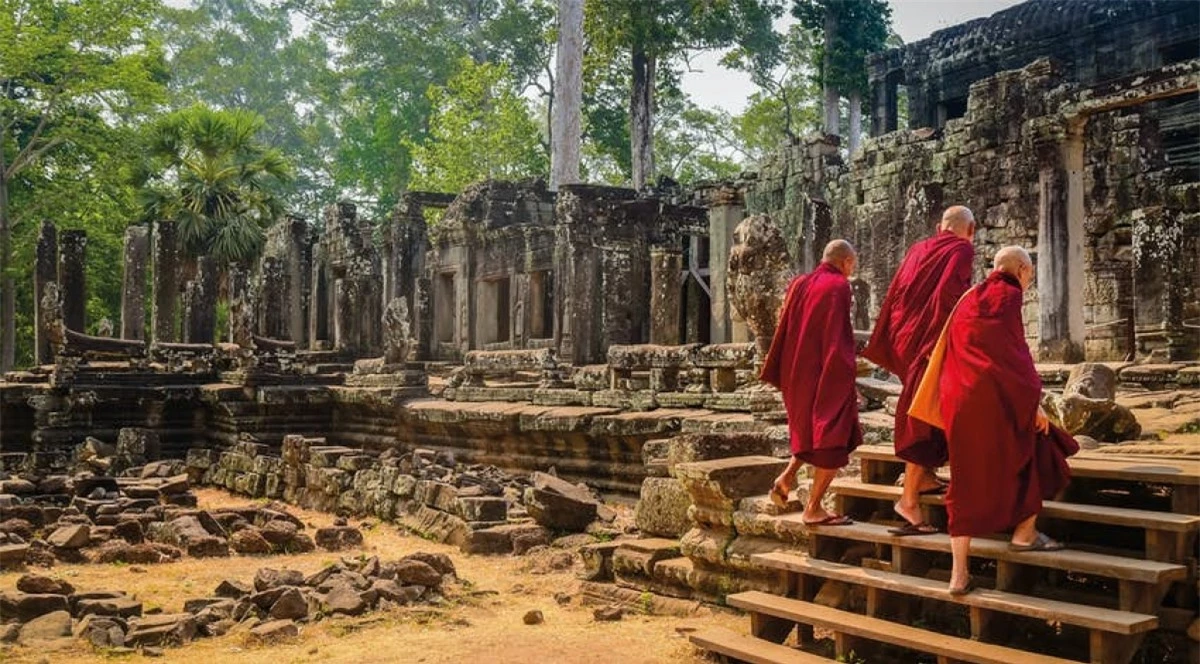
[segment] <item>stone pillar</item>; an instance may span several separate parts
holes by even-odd
[[[414,299],[416,303],[414,310],[415,315],[416,349],[415,361],[427,361],[432,359],[434,323],[431,293],[432,289],[432,279],[428,276],[420,276],[415,283]]]
[[[726,343],[734,341],[733,324],[727,290],[729,256],[734,242],[734,230],[745,216],[744,205],[740,192],[730,189],[721,192],[722,198],[708,211],[709,225],[709,281],[711,293],[711,312],[710,335],[711,343]]]
[[[53,361],[53,353],[47,336],[41,322],[41,301],[47,284],[57,281],[58,241],[57,230],[52,222],[44,221],[41,226],[36,250],[34,284],[34,303],[35,365],[47,364]]]
[[[86,276],[86,258],[87,236],[85,231],[73,230],[60,233],[60,245],[58,275],[59,286],[63,301],[64,322],[67,328],[83,332],[86,326],[86,309],[87,299]]]
[[[650,304],[650,343],[661,345],[679,345],[680,339],[683,257],[680,249],[655,247],[650,252],[651,285]]]
[[[187,284],[184,294],[184,343],[213,344],[215,337],[216,314],[218,279],[215,262],[210,256],[199,257],[196,277]]]
[[[1082,144],[1078,144],[1079,160],[1073,159],[1074,141],[1069,139],[1061,145],[1046,145],[1041,148],[1039,179],[1039,216],[1037,254],[1036,260],[1039,316],[1038,324],[1038,360],[1044,362],[1077,362],[1083,359],[1082,346],[1083,338],[1082,303],[1074,300],[1081,295],[1083,286],[1082,225]]]
[[[121,320],[120,337],[124,339],[141,340],[145,339],[145,301],[147,260],[149,255],[149,239],[147,227],[141,226],[132,226],[126,229],[124,241],[124,266],[121,305]]]
[[[170,221],[158,221],[154,223],[153,236],[153,248],[154,256],[153,277],[154,307],[152,313],[152,340],[156,342],[176,342],[179,337],[177,331],[178,267],[178,254],[175,223]]]

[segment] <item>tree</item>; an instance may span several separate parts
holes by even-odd
[[[162,117],[148,128],[145,141],[147,160],[136,180],[142,191],[143,211],[145,220],[174,219],[184,250],[192,256],[209,255],[222,264],[247,264],[258,255],[264,240],[263,229],[282,215],[283,208],[278,196],[281,187],[291,180],[291,166],[279,151],[262,143],[259,137],[265,126],[263,118],[247,110],[217,110],[198,105]]]
[[[579,181],[580,161],[583,78],[583,0],[558,0],[558,37],[556,50],[555,89],[551,111],[551,144],[552,168],[550,185],[553,190],[561,184],[571,184]]]
[[[795,23],[778,43],[777,47],[752,51],[733,49],[722,60],[723,65],[749,73],[760,90],[750,96],[745,111],[733,120],[735,133],[747,159],[752,162],[760,159],[768,152],[777,148],[783,138],[794,142],[802,132],[820,129],[818,97],[819,93],[815,83],[817,68],[814,62],[815,42],[814,33]]]
[[[515,179],[546,174],[548,166],[545,151],[538,137],[539,130],[506,65],[485,63],[477,64],[468,57],[460,61],[460,71],[444,86],[431,86],[427,94],[433,111],[429,122],[429,140],[411,146],[414,159],[414,188],[455,193],[474,182],[484,179]]]
[[[816,53],[820,68],[820,78],[824,92],[824,128],[827,134],[840,134],[838,102],[842,96],[848,97],[850,104],[850,147],[852,152],[857,146],[861,127],[862,98],[869,93],[865,61],[866,55],[884,49],[890,33],[891,10],[885,0],[795,0],[792,13],[806,29],[822,32],[824,38]]]
[[[290,0],[292,5],[312,21],[315,30],[334,45],[336,73],[340,80],[339,96],[332,104],[338,136],[333,173],[336,187],[372,202],[378,215],[390,209],[409,185],[413,174],[413,149],[428,140],[432,107],[427,92],[430,86],[444,86],[457,73],[462,57],[469,57],[476,63],[505,63],[518,90],[536,87],[543,97],[549,97],[554,9],[546,0],[461,0],[453,2],[422,0],[382,3],[372,0]]]
[[[593,63],[608,61],[627,55],[630,75],[628,112],[633,186],[640,189],[654,177],[653,119],[658,78],[678,65],[690,51],[724,47],[736,44],[752,49],[774,44],[772,20],[782,12],[782,4],[777,0],[659,0],[652,2],[637,0],[588,0],[585,15],[586,31],[591,41],[590,59]]]
[[[660,110],[656,122],[655,158],[659,173],[683,184],[690,184],[700,180],[722,179],[734,176],[744,168],[734,157],[742,152],[736,140],[729,115],[723,111],[700,108],[682,94],[660,99]]]
[[[16,327],[12,230],[33,222],[27,213],[10,206],[15,189],[30,186],[21,179],[40,168],[53,169],[53,163],[67,147],[78,146],[82,156],[110,126],[115,126],[161,98],[162,84],[161,50],[146,27],[158,4],[150,0],[79,0],[69,3],[52,0],[0,0],[0,125],[0,371],[14,366]]]
[[[254,0],[195,0],[194,6],[184,9],[164,8],[159,24],[168,56],[172,108],[181,109],[200,103],[217,108],[252,110],[265,120],[260,140],[284,153],[296,167],[295,177],[281,192],[291,209],[313,211],[335,197],[332,155],[338,148],[333,116],[338,82],[329,67],[332,56],[325,40],[312,30],[294,31],[292,20],[294,14],[285,5]]]

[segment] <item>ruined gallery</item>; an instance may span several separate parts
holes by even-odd
[[[256,640],[286,639],[321,616],[426,602],[455,574],[450,555],[333,564],[315,578],[264,568],[246,587],[194,588],[186,605],[153,615],[124,593],[61,592],[42,576],[13,591],[11,580],[38,567],[122,561],[161,570],[191,558],[358,549],[365,521],[456,548],[454,560],[565,550],[584,601],[609,610],[677,615],[738,609],[727,627],[702,627],[689,634],[698,651],[751,662],[1195,662],[1199,652],[1197,552],[1200,514],[1200,15],[1194,3],[1033,0],[868,58],[870,134],[852,154],[835,135],[814,135],[781,147],[754,172],[684,188],[666,180],[642,191],[580,183],[551,189],[544,180],[479,182],[454,195],[409,191],[386,220],[367,219],[353,202],[330,202],[321,219],[283,218],[271,227],[255,270],[222,272],[210,259],[186,260],[170,220],[125,231],[121,320],[110,336],[88,336],[88,236],[43,222],[35,251],[36,363],[0,378],[0,570],[0,637],[66,610],[67,628],[99,645],[140,649],[223,635],[249,620]],[[830,506],[856,520],[851,526],[808,528],[798,517],[807,482],[782,510],[766,497],[789,454],[781,395],[757,379],[789,278],[814,269],[830,239],[848,238],[860,253],[851,318],[861,347],[907,247],[933,233],[946,206],[967,204],[977,217],[975,282],[987,275],[997,248],[1014,244],[1030,248],[1037,275],[1024,300],[1025,335],[1044,385],[1043,406],[1082,443],[1066,494],[1045,504],[1041,527],[1070,546],[1055,553],[1014,554],[1003,540],[976,539],[971,554],[982,592],[949,595],[950,537],[890,535],[902,464],[890,446],[900,380],[860,358],[857,386],[865,442],[831,486]],[[216,488],[245,499],[237,510],[198,505],[195,493]],[[290,508],[338,517],[310,535]],[[927,520],[945,524],[943,499],[932,495],[922,505]]]

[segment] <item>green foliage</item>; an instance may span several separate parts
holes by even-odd
[[[411,146],[414,162],[413,188],[449,192],[458,191],[473,182],[485,179],[515,179],[546,174],[549,159],[539,138],[539,131],[525,100],[516,93],[516,85],[507,66],[502,64],[477,64],[468,57],[459,62],[461,70],[443,86],[431,86],[427,94],[432,108],[428,140]]]
[[[159,4],[151,0],[80,0],[68,3],[52,0],[0,0],[0,276],[0,292],[5,306],[0,311],[0,332],[6,351],[14,338],[21,364],[31,361],[32,321],[31,271],[34,240],[40,220],[51,219],[61,228],[83,228],[89,232],[91,315],[112,314],[119,302],[117,260],[123,227],[133,217],[132,192],[125,181],[132,155],[127,149],[133,126],[163,98],[165,73],[161,49],[148,24]],[[0,367],[8,366],[7,357],[0,356]]]
[[[831,15],[837,22],[828,71],[824,69],[825,45],[824,39],[814,40],[814,62],[819,63],[821,80],[844,95],[856,90],[865,97],[869,92],[865,62],[867,54],[883,50],[891,33],[891,9],[885,0],[794,0],[792,13],[806,29],[823,36],[826,17]]]
[[[296,166],[295,178],[281,188],[281,195],[289,207],[314,218],[320,207],[337,198],[331,157],[338,145],[333,116],[338,80],[330,67],[332,55],[326,41],[313,30],[293,33],[292,14],[285,5],[251,0],[198,0],[193,7],[181,9],[165,8],[158,24],[169,52],[171,105],[178,110],[199,103],[222,109],[246,109],[259,114],[265,122],[258,138],[287,155]]]
[[[813,59],[816,53],[816,40],[812,31],[793,24],[774,49],[756,52],[733,48],[722,60],[725,65],[748,73],[760,90],[752,95],[744,112],[734,120],[734,131],[748,161],[756,162],[775,149],[786,139],[794,140],[805,132],[817,129],[820,121],[819,91],[815,83],[816,66]]]
[[[635,0],[587,0],[585,10],[585,31],[590,45],[584,59],[585,101],[587,120],[585,136],[596,144],[592,154],[605,157],[627,174],[632,171],[632,142],[629,137],[638,130],[631,123],[635,94],[635,67],[645,68],[638,75],[648,79],[652,104],[667,89],[677,88],[678,77],[689,55],[699,50],[736,46],[748,54],[777,48],[778,38],[772,28],[772,20],[782,13],[782,0],[717,0],[706,2],[691,0],[660,0],[652,3]]]
[[[553,8],[546,0],[463,0],[455,3],[423,0],[383,3],[373,0],[293,0],[290,4],[311,20],[319,34],[337,45],[334,67],[339,80],[336,117],[339,144],[332,156],[335,187],[374,202],[377,215],[392,207],[413,176],[413,148],[427,141],[433,107],[427,92],[430,86],[445,86],[458,69],[462,57],[470,57],[476,62],[507,62],[518,91],[534,85],[539,74],[550,66]]]
[[[700,180],[734,177],[743,167],[735,160],[740,148],[731,129],[731,118],[723,111],[700,108],[684,96],[663,100],[656,125],[657,133],[655,144],[656,163],[659,173],[686,185]]]
[[[284,213],[278,196],[280,187],[291,180],[291,166],[280,152],[263,144],[258,137],[265,124],[261,117],[247,110],[218,110],[199,105],[162,116],[145,131],[144,148],[147,159],[135,180],[140,187],[144,220],[173,219],[184,248],[192,256],[210,255],[220,263],[248,263],[257,256],[264,239],[263,229]]]

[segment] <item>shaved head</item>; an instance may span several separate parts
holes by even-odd
[[[962,239],[972,240],[974,236],[976,223],[973,213],[968,207],[957,205],[946,209],[943,214],[940,227],[941,231],[950,231]]]
[[[827,244],[824,249],[822,261],[830,264],[837,268],[847,277],[853,273],[857,260],[857,252],[849,242],[843,239],[835,239]]]
[[[993,263],[994,269],[1010,274],[1020,280],[1023,288],[1028,288],[1033,278],[1034,270],[1032,260],[1028,252],[1020,246],[1007,246],[1000,249],[995,255]]]

